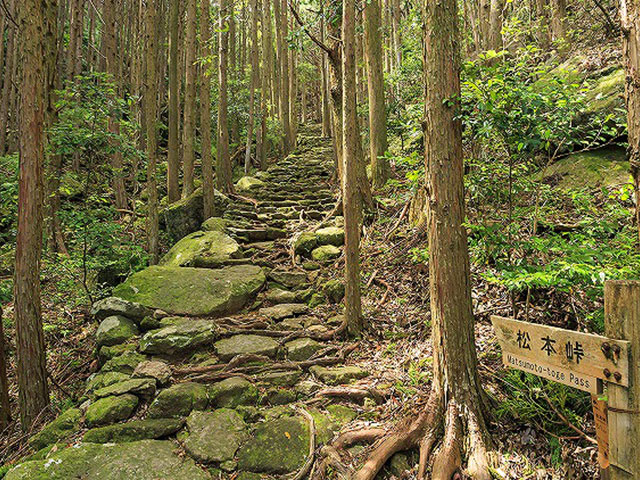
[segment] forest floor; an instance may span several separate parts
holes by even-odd
[[[343,262],[340,251],[340,217],[331,217],[338,195],[331,181],[334,160],[329,139],[320,139],[318,127],[302,127],[296,152],[276,164],[225,211],[223,225],[210,223],[208,234],[223,231],[239,243],[244,255],[226,259],[223,269],[238,269],[242,278],[237,286],[248,303],[244,311],[214,319],[212,315],[167,308],[167,298],[157,300],[168,314],[133,312],[129,306],[120,312],[131,320],[118,323],[121,340],[104,343],[96,360],[95,322],[88,313],[64,312],[65,331],[53,339],[49,362],[55,396],[62,400],[53,407],[66,412],[28,443],[16,424],[0,445],[0,463],[31,460],[6,475],[11,480],[55,473],[103,478],[90,458],[100,458],[100,470],[129,469],[141,477],[164,469],[168,478],[253,478],[254,473],[276,475],[310,473],[309,452],[344,431],[378,428],[389,430],[401,418],[415,414],[428,397],[431,369],[428,265],[415,257],[414,250],[427,244],[424,232],[410,227],[405,220],[407,205],[404,201],[380,201],[375,222],[366,224],[362,247],[363,305],[369,329],[361,341],[344,341],[339,302]],[[477,321],[477,340],[482,380],[496,407],[491,427],[496,454],[495,477],[507,479],[596,479],[596,447],[567,432],[566,421],[550,412],[556,431],[530,420],[518,419],[522,406],[513,404],[514,392],[520,389],[520,402],[539,402],[519,376],[501,367],[500,352],[489,321],[490,314],[510,314],[511,302],[505,291],[481,279],[474,266],[474,304]],[[413,478],[417,461],[417,452],[397,454],[388,465],[385,477]],[[369,452],[365,445],[340,451],[342,463],[356,466]],[[147,280],[136,276],[117,290],[138,300]],[[119,309],[105,304],[92,312],[102,320]],[[83,440],[100,446],[64,449]],[[265,267],[267,279],[260,279],[253,266]],[[205,303],[198,296],[188,298],[187,305]],[[211,441],[212,432],[225,432],[218,441]],[[159,463],[157,451],[166,451],[165,463]],[[249,300],[254,290],[261,290],[255,302]],[[110,442],[121,442],[115,451]]]

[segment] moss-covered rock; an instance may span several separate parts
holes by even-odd
[[[303,232],[295,239],[294,243],[294,247],[295,253],[299,255],[306,256],[310,255],[314,248],[318,247],[318,238],[316,233],[312,232]]]
[[[137,342],[135,343],[126,343],[110,346],[102,346],[98,351],[98,358],[100,365],[104,365],[108,361],[116,357],[129,353],[133,353],[137,351]]]
[[[312,251],[312,256],[313,260],[322,263],[327,262],[334,259],[339,258],[341,254],[341,249],[332,245],[324,245],[317,248]]]
[[[108,425],[128,419],[132,416],[139,402],[138,397],[131,394],[126,394],[101,398],[94,402],[88,407],[85,418],[86,423],[88,427],[92,427]]]
[[[204,345],[211,344],[219,337],[219,329],[216,323],[210,320],[195,320],[186,318],[182,318],[160,329],[147,332],[140,341],[140,349],[143,353],[150,354],[154,354],[171,355],[188,351]]]
[[[243,176],[236,184],[236,191],[239,193],[256,193],[265,186],[265,183],[261,180],[257,178],[248,176]]]
[[[258,390],[251,382],[241,377],[232,377],[214,384],[209,389],[209,401],[210,405],[219,408],[234,408],[241,405],[252,405],[256,403],[258,398]]]
[[[149,418],[173,418],[186,417],[194,410],[203,410],[207,407],[208,401],[207,388],[203,385],[192,382],[188,382],[175,385],[165,390],[161,391],[149,407],[147,414]]]
[[[202,225],[201,230],[205,232],[214,232],[225,233],[227,232],[227,228],[229,225],[229,221],[221,217],[211,217],[205,221]]]
[[[268,291],[266,295],[266,300],[271,303],[276,304],[280,304],[295,303],[297,298],[297,293],[289,291],[278,288],[273,288]]]
[[[133,372],[133,378],[152,378],[156,380],[157,385],[164,386],[169,384],[172,373],[171,368],[166,363],[159,361],[146,361],[139,364]]]
[[[329,300],[333,303],[340,303],[343,299],[345,295],[345,285],[343,280],[334,279],[326,282],[322,287],[323,292]]]
[[[146,419],[144,420],[135,420],[130,422],[91,429],[87,431],[83,437],[83,441],[93,443],[118,443],[131,442],[148,439],[160,439],[165,438],[174,434],[181,430],[184,424],[184,419]]]
[[[111,346],[121,344],[138,335],[139,333],[137,326],[131,319],[118,315],[105,318],[100,324],[96,333],[96,342],[98,346]]]
[[[90,314],[99,321],[111,316],[116,316],[120,315],[129,318],[138,322],[146,316],[152,315],[152,311],[146,307],[134,302],[130,302],[117,297],[108,297],[95,302],[92,306]]]
[[[116,372],[100,372],[91,376],[87,381],[86,391],[91,392],[108,386],[128,380],[130,377],[130,375],[124,373]]]
[[[221,360],[228,361],[238,355],[250,354],[261,355],[269,357],[275,357],[279,344],[273,338],[255,335],[248,335],[240,334],[216,342],[215,346],[217,353]]]
[[[303,420],[296,417],[282,417],[259,425],[254,434],[253,438],[249,439],[238,451],[238,469],[259,473],[284,474],[296,471],[303,465],[309,448],[309,425]]]
[[[220,409],[213,412],[192,412],[187,419],[189,434],[184,443],[186,451],[194,458],[202,463],[224,462],[233,460],[238,449],[248,436],[247,427],[241,415],[230,409]]]
[[[304,361],[309,359],[316,353],[324,348],[324,345],[310,338],[299,338],[286,343],[285,348],[287,349],[289,361]]]
[[[198,188],[195,192],[188,197],[168,206],[166,209],[161,212],[161,219],[162,225],[167,231],[172,241],[175,242],[188,235],[198,230],[205,220],[204,215],[204,198],[202,188]],[[231,203],[228,197],[217,191],[214,191],[214,210],[213,215],[218,217],[223,215]]]
[[[326,227],[316,231],[318,241],[318,245],[331,245],[339,247],[343,245],[345,240],[345,232],[343,228],[337,227]]]
[[[173,441],[145,440],[137,442],[105,445],[86,443],[53,453],[45,460],[25,462],[11,470],[4,480],[68,480],[72,479],[95,480],[171,480],[179,479],[202,480],[210,479],[209,475],[195,464],[194,460],[179,455]]]
[[[367,377],[369,373],[359,367],[355,366],[327,367],[317,366],[313,366],[310,370],[313,374],[323,382],[329,385],[337,385],[350,383],[356,380]]]
[[[29,439],[29,445],[37,451],[47,446],[58,442],[68,438],[76,432],[79,428],[82,416],[82,410],[75,408],[71,408],[64,412],[35,435]]]
[[[285,287],[293,289],[297,289],[302,287],[306,285],[308,281],[306,273],[301,272],[292,271],[284,270],[274,270],[269,273],[269,278],[276,283]]]
[[[258,377],[258,380],[262,386],[269,386],[292,387],[299,381],[302,376],[302,371],[289,370],[287,371],[275,371],[264,374]]]
[[[231,259],[237,259],[243,256],[241,248],[237,242],[224,233],[216,232],[203,232],[199,231],[188,235],[173,246],[160,262],[160,266],[179,267],[216,268],[226,265]]]
[[[113,384],[94,391],[95,397],[99,398],[122,395],[129,393],[145,398],[150,398],[155,394],[156,388],[156,383],[154,379],[146,378],[141,379],[131,379],[116,383]]]
[[[158,308],[170,314],[200,316],[225,315],[234,313],[243,308],[248,301],[261,289],[265,282],[265,276],[261,268],[253,265],[239,265],[216,270],[208,269],[152,266],[134,275],[115,289],[114,293],[125,299],[138,302],[151,308]]]
[[[82,182],[74,172],[65,172],[60,178],[59,192],[61,197],[65,199],[71,199],[79,197],[83,195],[85,188]]]
[[[281,304],[271,307],[261,308],[258,313],[274,321],[279,321],[290,317],[294,317],[308,312],[309,308],[306,304],[294,303],[284,303],[286,304]]]
[[[105,373],[110,372],[117,372],[131,375],[139,363],[146,360],[145,356],[134,351],[130,351],[123,354],[112,358],[105,363],[102,368],[101,371]]]

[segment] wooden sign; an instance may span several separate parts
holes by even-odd
[[[629,354],[630,342],[609,339],[605,337],[520,321],[497,316],[493,316],[492,321],[496,335],[501,346],[505,365],[582,390],[598,394],[598,379],[624,386],[629,386]]]
[[[608,420],[607,403],[599,399],[597,395],[592,395],[592,403],[596,433],[596,439],[598,443],[598,461],[602,469],[606,469],[610,466],[609,451],[609,435]]]

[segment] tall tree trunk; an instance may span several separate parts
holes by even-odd
[[[16,62],[15,47],[16,28],[10,21],[8,28],[6,62],[4,69],[2,93],[2,97],[0,101],[0,156],[4,156],[8,151],[7,139],[9,127],[9,113],[11,94],[15,79],[14,74],[14,62]],[[12,0],[9,6],[10,12],[15,12],[15,0]]]
[[[258,7],[257,0],[251,0],[251,64],[250,97],[250,103],[249,118],[247,128],[247,134],[244,167],[245,174],[249,173],[251,166],[251,149],[253,138],[255,119],[255,106],[256,108],[255,94],[260,78],[260,73],[258,53]]]
[[[356,55],[355,20],[356,13],[355,0],[345,0],[343,11],[343,66],[342,70],[343,102],[343,157],[344,161],[342,181],[343,201],[343,208],[345,223],[345,317],[349,334],[353,336],[358,336],[364,327],[361,306],[359,248],[360,250],[360,223],[361,215],[359,211],[359,194],[357,185],[359,172],[359,145],[361,141],[359,131],[357,112]]]
[[[491,0],[479,0],[478,13],[478,24],[479,30],[480,46],[479,50],[482,51],[487,50],[488,40],[490,28],[490,24]]]
[[[488,43],[487,49],[498,51],[502,50],[503,46],[502,30],[503,22],[503,11],[506,0],[491,0],[490,21]]]
[[[620,0],[620,11],[623,39],[623,50],[626,72],[625,91],[626,95],[628,134],[628,154],[631,172],[634,182],[636,199],[640,199],[640,0]],[[640,201],[637,200],[635,214],[637,227],[640,235]]]
[[[103,40],[106,72],[110,75],[110,81],[117,85],[121,80],[119,73],[119,65],[117,52],[116,13],[118,6],[116,0],[104,0],[103,15],[104,24],[103,33]],[[116,208],[122,210],[127,209],[127,200],[125,188],[122,159],[122,153],[116,150],[111,156],[111,165],[113,172],[113,187],[115,198],[115,204]],[[112,115],[109,118],[108,126],[109,132],[113,135],[119,135],[120,131],[120,125],[117,118]]]
[[[279,75],[280,87],[279,91],[280,111],[284,137],[284,148],[285,154],[290,152],[293,148],[294,144],[293,132],[291,124],[290,109],[289,60],[288,47],[285,41],[288,35],[287,8],[287,0],[274,0],[274,4],[278,5],[275,11],[276,33],[276,39],[278,54],[278,63],[280,68]]]
[[[147,188],[149,200],[147,219],[147,229],[148,251],[152,257],[151,264],[157,264],[159,259],[159,230],[158,207],[158,196],[156,176],[157,156],[157,97],[158,93],[157,68],[157,31],[156,27],[157,17],[157,0],[146,0],[144,16],[145,26],[145,88],[144,97],[146,146],[147,160]]]
[[[3,431],[9,424],[12,418],[11,416],[9,390],[9,386],[7,374],[7,355],[6,342],[3,327],[2,315],[3,315],[2,307],[0,305],[0,431]]]
[[[322,133],[323,137],[331,137],[331,116],[329,102],[329,88],[327,62],[325,54],[321,54],[321,93],[322,115]],[[325,26],[324,11],[321,11],[320,28],[320,39],[322,42],[326,42],[325,35],[326,27]]]
[[[214,215],[214,178],[212,154],[211,111],[211,82],[209,69],[207,68],[208,62],[201,65],[200,92],[200,121],[201,135],[202,163],[204,210],[204,216],[206,220]],[[210,0],[201,0],[200,25],[200,33],[201,57],[207,59],[211,57],[210,41],[211,37],[210,16]]]
[[[179,15],[180,11],[179,4],[179,0],[170,0],[169,27],[170,44],[169,49],[169,92],[168,161],[167,184],[168,198],[170,203],[177,202],[180,198],[179,175],[180,168],[179,145],[180,107],[180,83],[178,73],[178,66],[179,62],[178,58],[179,30]]]
[[[381,11],[380,0],[371,0],[364,9],[365,21],[365,57],[367,68],[370,139],[370,156],[372,179],[373,186],[377,188],[384,186],[390,175],[389,163],[385,155],[387,148],[386,119],[385,94],[384,87],[381,26]]]
[[[551,42],[551,31],[549,27],[548,0],[536,0],[537,29],[538,31],[538,41],[541,48],[548,48]]]
[[[566,35],[566,0],[551,0],[552,13],[551,16],[551,24],[552,40],[555,41],[563,40]]]
[[[51,5],[51,0],[24,0],[20,2],[19,17],[21,38],[20,42],[23,59],[21,86],[21,110],[19,126],[19,145],[20,159],[17,237],[14,288],[17,355],[17,374],[19,390],[19,400],[22,428],[27,431],[39,415],[49,404],[49,392],[47,380],[45,344],[42,326],[40,290],[40,267],[43,232],[43,208],[45,137],[44,133],[45,117],[49,95],[48,88],[47,55],[52,50],[47,45],[47,34],[50,30],[49,22],[56,21],[48,17]]]
[[[233,191],[231,162],[230,158],[229,147],[228,110],[228,91],[227,70],[228,66],[229,24],[229,16],[233,8],[232,3],[230,6],[227,0],[220,0],[219,15],[219,84],[218,129],[217,161],[216,170],[218,189],[225,193],[229,193]]]
[[[196,123],[196,45],[197,15],[196,0],[187,0],[186,32],[185,53],[185,101],[184,114],[183,147],[184,176],[183,181],[183,197],[189,196],[194,190],[195,139]]]

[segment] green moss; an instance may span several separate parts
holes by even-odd
[[[147,439],[158,439],[167,437],[174,434],[180,430],[184,424],[184,420],[180,419],[146,419],[144,420],[137,420],[122,424],[111,425],[92,429],[87,431],[82,439],[86,442],[95,443],[120,443],[137,441]]]
[[[304,232],[298,236],[294,243],[294,248],[296,253],[304,256],[309,255],[318,244],[318,239],[316,234],[312,232]]]
[[[111,424],[130,418],[137,406],[139,401],[135,395],[127,394],[101,398],[90,405],[87,410],[85,419],[87,426],[92,427]]]
[[[196,232],[187,236],[174,245],[170,250],[162,259],[160,263],[161,266],[176,267],[187,267],[214,268],[222,266],[232,259],[242,258],[242,251],[237,242],[227,235],[220,232],[212,231],[210,232]]]
[[[146,360],[145,356],[134,351],[135,352],[128,352],[113,358],[107,361],[101,370],[103,373],[112,372],[117,372],[131,375],[139,363]]]
[[[588,113],[604,112],[605,113],[615,113],[615,108],[624,108],[624,93],[625,71],[621,68],[595,81],[592,87],[587,94],[588,105],[586,109]]]
[[[46,426],[37,434],[29,439],[29,445],[37,451],[47,446],[58,442],[71,436],[79,429],[82,416],[81,410],[76,408],[71,408],[62,413],[61,415]]]
[[[190,268],[153,266],[130,277],[126,282],[115,289],[114,294],[128,300],[135,301],[151,308],[158,308],[171,314],[200,316],[209,315],[224,315],[234,313],[243,308],[248,299],[258,292],[265,283],[265,275],[260,267],[249,265],[240,265],[217,270]]]
[[[190,382],[175,385],[165,390],[161,391],[148,409],[148,418],[173,418],[186,417],[194,410],[203,410],[207,407],[208,401],[208,396],[206,387],[201,384]]]
[[[171,355],[188,351],[207,344],[212,344],[219,336],[217,324],[214,321],[186,319],[181,318],[180,320],[156,330],[153,330],[144,335],[140,342],[140,348],[142,352],[149,354],[156,354]]]
[[[252,383],[245,379],[240,377],[232,377],[215,384],[210,387],[209,392],[210,404],[219,408],[223,407],[234,408],[241,405],[253,405],[257,402],[258,396],[258,390]]]

